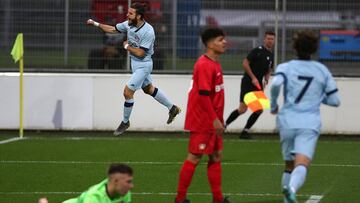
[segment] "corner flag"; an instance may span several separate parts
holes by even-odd
[[[15,62],[15,63],[20,60],[23,56],[24,52],[23,47],[23,34],[21,33],[20,32],[17,36],[17,37],[14,44],[13,48],[11,52],[11,54]]]
[[[23,45],[23,34],[21,33],[19,33],[15,41],[13,48],[11,52],[12,58],[14,59],[15,63],[18,61],[19,61],[19,83],[20,81],[19,88],[20,88],[19,95],[19,120],[19,134],[21,139],[23,136],[23,69],[24,71],[23,64],[23,56],[24,52]]]

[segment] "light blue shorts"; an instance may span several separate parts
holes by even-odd
[[[300,154],[304,155],[310,159],[311,160],[312,160],[316,147],[317,141],[319,137],[319,133],[315,130],[311,129],[280,129],[280,138],[282,150],[283,158],[286,161],[290,161],[294,160],[294,155],[296,154]]]
[[[141,64],[142,66],[136,68],[132,68],[132,74],[130,79],[127,83],[128,88],[134,91],[139,90],[137,89],[143,88],[147,86],[152,83],[151,73],[152,69],[152,62],[142,62]]]

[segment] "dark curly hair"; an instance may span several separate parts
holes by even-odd
[[[301,59],[309,60],[310,59],[312,54],[316,52],[318,48],[319,39],[318,35],[314,31],[308,30],[300,30],[295,33],[293,37],[293,48],[296,50],[298,58]]]
[[[207,46],[207,43],[211,40],[220,36],[225,36],[225,34],[223,30],[219,28],[208,28],[204,30],[201,35],[201,38],[204,45]]]
[[[141,16],[141,19],[143,19],[145,14],[146,8],[147,10],[147,5],[145,3],[136,1],[137,2],[133,2],[130,7],[136,10],[136,14]]]

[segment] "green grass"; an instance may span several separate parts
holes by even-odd
[[[109,132],[94,133],[90,132],[44,132],[40,133],[26,132],[27,139],[0,145],[0,203],[36,202],[40,196],[47,196],[51,203],[60,202],[68,198],[74,197],[89,187],[101,181],[105,176],[108,165],[112,162],[128,162],[135,170],[133,195],[134,203],[168,203],[173,201],[177,185],[178,173],[182,163],[187,153],[187,135],[182,133],[174,134],[142,133],[129,133],[124,137],[117,139],[113,138]],[[223,163],[223,191],[230,194],[231,203],[244,202],[273,203],[283,201],[280,192],[280,181],[283,167],[278,139],[273,136],[256,137],[255,141],[240,141],[236,139],[236,135],[226,135]],[[354,140],[320,139],[314,163],[310,169],[306,183],[299,193],[299,202],[304,202],[312,195],[323,195],[321,202],[357,202],[360,197],[360,140]],[[206,179],[206,158],[198,167],[189,191],[192,203],[202,203],[211,202],[210,190]],[[18,132],[6,132],[0,131],[0,138],[14,136]],[[80,137],[85,139],[68,139],[73,137]]]

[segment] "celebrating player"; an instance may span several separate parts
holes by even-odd
[[[339,106],[340,102],[335,81],[327,68],[322,64],[315,61],[311,60],[311,55],[316,52],[318,45],[318,37],[311,31],[300,31],[295,34],[293,40],[293,48],[296,50],[298,59],[289,61],[278,66],[271,86],[271,113],[278,114],[277,119],[277,128],[279,129],[283,158],[285,161],[285,170],[282,177],[282,184],[285,202],[293,203],[297,202],[295,195],[305,182],[307,171],[314,154],[321,127],[320,108],[321,103],[332,106]],[[284,105],[278,113],[277,99],[282,85],[284,93]]]
[[[127,21],[120,23],[114,26],[98,23],[91,19],[87,20],[87,24],[96,26],[107,33],[127,32],[127,41],[124,42],[124,48],[130,53],[132,74],[130,79],[124,89],[124,93],[125,100],[124,104],[123,119],[118,128],[115,130],[114,135],[119,135],[125,132],[125,130],[129,128],[130,124],[129,120],[134,102],[134,94],[136,90],[142,88],[145,93],[150,95],[160,103],[167,107],[169,110],[169,116],[167,122],[169,125],[180,112],[180,108],[173,104],[160,89],[157,88],[152,85],[151,72],[153,68],[153,62],[151,57],[153,54],[155,35],[153,27],[144,20],[145,7],[142,3],[134,2],[130,7],[127,15],[128,19]]]

